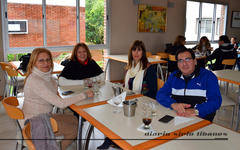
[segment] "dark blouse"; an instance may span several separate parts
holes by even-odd
[[[81,80],[83,79],[92,77],[100,75],[100,74],[104,72],[102,70],[99,66],[92,58],[88,63],[87,65],[84,65],[80,63],[77,61],[72,61],[72,60],[69,62],[67,64],[64,68],[60,75],[60,76],[64,77],[68,79],[77,80]]]

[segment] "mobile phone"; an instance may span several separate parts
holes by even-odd
[[[169,115],[165,115],[165,116],[159,119],[158,121],[160,122],[167,123],[173,119],[174,119],[174,117]]]
[[[63,94],[61,95],[69,95],[75,92],[71,91],[65,91],[61,93]]]

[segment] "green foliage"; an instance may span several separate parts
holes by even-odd
[[[104,0],[86,0],[85,13],[86,19],[85,17],[86,25],[86,42],[90,43],[99,44],[103,44],[104,42]]]
[[[8,61],[15,61],[19,60],[20,57],[24,55],[27,55],[27,53],[21,53],[17,54],[8,54],[7,58],[8,56]]]
[[[104,62],[102,61],[96,61],[97,64],[102,68],[103,68]]]

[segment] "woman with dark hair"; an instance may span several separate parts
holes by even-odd
[[[186,42],[185,40],[187,39],[183,36],[182,35],[178,35],[175,40],[173,46],[168,48],[168,49],[165,50],[166,53],[171,53],[169,54],[175,55],[177,50],[183,48],[187,48],[184,46]]]
[[[126,68],[127,70],[125,77],[125,87],[135,92],[140,93],[151,98],[156,99],[157,87],[157,77],[156,72],[152,64],[151,66],[146,56],[146,49],[144,44],[142,41],[136,40],[134,42],[129,50],[128,57],[128,63]],[[119,147],[108,138],[105,138],[105,140],[103,144],[96,149],[107,149],[112,145],[116,147]]]
[[[199,44],[198,44],[194,47],[191,49],[194,50],[196,56],[208,56],[210,55],[212,50],[211,45],[207,37],[205,36],[204,36],[200,38]],[[205,68],[206,64],[206,62],[207,62],[205,58],[204,57],[201,59],[197,59],[197,67],[200,67]]]
[[[195,52],[195,53],[204,54],[202,55],[207,55],[207,56],[211,54],[211,49],[212,51],[211,45],[207,37],[205,36],[204,36],[200,38],[199,44],[192,48]]]
[[[83,80],[84,79],[93,77],[97,76],[101,74],[101,77],[103,80],[104,76],[102,69],[99,66],[92,58],[90,51],[88,47],[85,43],[78,43],[74,48],[72,52],[72,54],[70,60],[66,65],[60,75],[59,80],[59,84],[60,86],[69,85],[81,85],[84,83]]]
[[[93,97],[93,92],[89,90],[68,98],[64,99],[58,96],[58,87],[56,81],[52,78],[53,62],[52,56],[50,51],[44,48],[37,48],[33,50],[30,58],[28,66],[27,71],[24,88],[24,105],[23,103],[24,120],[19,120],[22,128],[24,121],[33,117],[37,116],[41,114],[47,113],[51,114],[52,110],[54,105],[60,108],[65,108],[72,104],[76,103],[89,97]],[[58,127],[58,134],[62,135],[63,133],[65,139],[68,139],[62,141],[62,149],[66,149],[68,145],[72,143],[72,140],[76,138],[77,134],[77,130],[78,124],[77,118],[72,115],[62,114],[53,114],[52,117],[57,121]]]
[[[138,93],[142,93],[143,95],[148,96],[155,99],[157,90],[157,79],[156,72],[152,64],[151,66],[146,56],[146,49],[144,44],[142,41],[136,40],[132,45],[129,51],[128,56],[128,63],[126,68],[127,72],[125,76],[125,87]]]

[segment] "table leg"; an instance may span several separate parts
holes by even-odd
[[[109,59],[108,59],[106,64],[104,72],[106,73],[109,63]]]
[[[240,118],[239,111],[240,113],[240,87],[239,85],[238,96],[238,110],[236,116],[237,120],[236,125],[236,132],[238,130]]]
[[[163,72],[160,62],[157,66],[158,70],[157,68],[157,73],[160,73],[158,72],[160,69],[161,78],[164,82],[165,80],[164,79]]]
[[[81,150],[82,148],[82,136],[83,122],[83,118],[79,115],[78,131],[77,138],[77,150]]]
[[[90,140],[92,132],[93,132],[94,128],[94,126],[90,124],[89,125],[88,129],[86,133],[85,144],[83,146],[83,150],[88,150]]]

